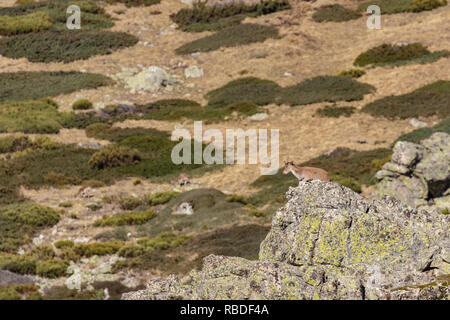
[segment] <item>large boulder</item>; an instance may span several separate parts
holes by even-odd
[[[450,135],[439,131],[428,138],[423,140],[418,144],[400,141],[395,144],[391,161],[385,164],[382,169],[374,176],[380,180],[376,187],[375,196],[380,198],[386,195],[394,196],[406,204],[412,207],[422,207],[429,210],[434,208],[443,209],[439,204],[444,203],[440,197],[445,197],[450,187]]]
[[[370,202],[351,190],[335,183],[314,180],[309,182],[300,182],[298,187],[289,189],[286,195],[288,200],[287,204],[278,210],[272,222],[272,228],[260,247],[259,261],[250,261],[242,258],[214,256],[205,257],[202,271],[193,271],[187,276],[180,279],[175,276],[150,281],[146,290],[125,294],[123,299],[419,299],[449,298],[448,283],[450,276],[450,240],[448,226],[450,217],[436,212],[418,211],[409,207],[392,197]]]

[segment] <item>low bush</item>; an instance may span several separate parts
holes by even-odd
[[[39,287],[35,285],[31,284],[17,284],[13,285],[0,286],[0,300],[38,300],[42,299],[42,295],[39,292]]]
[[[92,102],[91,102],[87,99],[79,99],[73,103],[72,108],[74,110],[84,110],[91,109],[93,106]]]
[[[227,202],[237,202],[245,205],[245,204],[249,203],[248,202],[245,197],[240,195],[234,194],[227,196],[226,199]]]
[[[33,144],[30,138],[26,136],[10,136],[8,137],[0,138],[0,153],[7,153],[24,151],[24,150],[29,148],[33,146]]]
[[[141,225],[145,223],[154,218],[155,213],[152,209],[148,209],[148,210],[129,212],[120,213],[113,216],[104,216],[100,219],[94,222],[94,226],[98,227],[113,226],[136,225]]]
[[[238,4],[234,2],[222,5],[207,5],[207,2],[195,2],[191,8],[184,8],[169,17],[178,25],[181,30],[189,32],[214,31],[238,24],[247,17],[255,17],[291,8],[287,0],[280,0],[276,1],[270,0],[265,0],[252,5],[248,5],[241,3]]]
[[[139,41],[136,37],[126,33],[96,30],[87,31],[81,30],[63,30],[59,31],[49,30],[41,32],[17,35],[6,38],[0,39],[0,54],[13,59],[26,58],[32,62],[62,62],[66,63],[78,60],[84,60],[96,55],[101,55],[110,54],[116,50],[135,45]]]
[[[401,45],[383,44],[373,48],[359,55],[354,61],[354,65],[359,66],[365,66],[369,65],[376,66],[381,66],[385,65],[398,66],[411,63],[419,63],[421,64],[433,62],[443,57],[446,57],[450,55],[449,51],[443,51],[431,52],[420,43],[411,43],[413,44]]]
[[[76,244],[73,248],[74,252],[78,255],[82,257],[90,257],[96,255],[100,256],[114,254],[116,253],[123,247],[124,243],[119,241],[114,241],[110,242],[98,242],[82,244]]]
[[[246,208],[249,215],[255,217],[265,217],[266,215],[265,211],[259,210],[252,205],[250,203]]]
[[[176,54],[182,55],[185,54],[189,54],[197,52],[207,52],[216,50],[223,47],[233,47],[245,45],[258,42],[263,42],[268,39],[276,39],[280,38],[277,27],[247,23],[229,27],[220,30],[216,33],[185,44],[175,50]]]
[[[0,73],[0,103],[7,101],[21,101],[44,98],[45,97],[71,93],[83,89],[92,89],[111,84],[111,80],[103,75],[87,73],[75,72],[24,72]],[[4,48],[0,46],[0,51]]]
[[[168,202],[179,194],[179,192],[173,191],[166,191],[162,192],[158,192],[149,194],[146,198],[146,203],[147,201],[148,205],[153,205],[153,206],[167,203]]]
[[[406,94],[395,96],[388,96],[375,101],[364,106],[361,111],[377,117],[385,117],[390,119],[394,119],[398,118],[403,119],[415,117],[422,117],[437,116],[441,118],[449,117],[450,113],[450,81],[445,81],[441,80],[425,86]]]
[[[164,232],[155,237],[150,239],[146,238],[142,238],[138,240],[138,244],[142,246],[146,250],[165,250],[179,246],[186,242],[190,237],[184,234],[179,234],[177,235],[171,232]]]
[[[8,36],[32,32],[36,32],[47,29],[53,24],[49,16],[42,12],[36,12],[30,14],[12,17],[8,16],[0,16],[0,35]]]
[[[266,105],[274,102],[281,91],[281,87],[275,82],[252,77],[246,77],[240,79],[234,80],[219,88],[208,92],[205,97],[208,99],[208,105],[212,107],[224,107],[246,101],[258,105]]]
[[[365,74],[366,73],[364,70],[360,69],[348,69],[350,70],[345,70],[339,73],[338,75],[340,76],[352,78],[359,78]]]
[[[76,177],[70,177],[63,175],[65,174],[57,173],[52,171],[43,177],[46,184],[55,186],[59,186],[59,187],[67,185],[77,185],[80,183],[80,179]]]
[[[55,102],[49,99],[43,99],[39,100],[33,100],[21,102],[10,102],[0,105],[0,132],[16,132],[20,131],[26,133],[58,133],[67,118],[71,117],[71,113],[60,113]]]
[[[349,117],[355,112],[356,108],[354,107],[342,107],[330,106],[326,106],[324,107],[316,110],[315,114],[320,117],[329,117],[338,118],[342,116]]]
[[[347,21],[360,18],[363,15],[350,9],[346,8],[339,4],[334,4],[332,5],[325,5],[320,7],[316,9],[312,16],[313,20],[317,22],[340,22]]]
[[[375,89],[374,87],[368,84],[362,83],[349,78],[336,76],[318,76],[304,81],[296,85],[284,88],[278,101],[280,103],[285,103],[292,106],[309,104],[321,102],[353,101],[358,100],[362,100],[366,94],[372,93]]]
[[[36,274],[42,277],[49,278],[57,278],[66,275],[67,268],[69,267],[69,262],[65,260],[55,259],[51,260],[43,261],[38,261],[36,267]]]
[[[128,138],[135,137],[150,137],[154,136],[163,137],[167,137],[170,135],[166,132],[150,128],[128,128],[112,127],[108,124],[104,123],[95,123],[86,127],[85,131],[88,137],[93,137],[97,139],[108,140],[112,142],[119,142]]]
[[[29,256],[25,255],[19,256],[21,255],[4,255],[0,254],[0,269],[7,270],[15,273],[22,274],[36,274],[36,264],[37,264],[35,259]]]
[[[94,168],[100,169],[118,167],[131,165],[141,161],[141,157],[138,151],[124,146],[114,145],[110,145],[105,147],[93,154],[89,161],[89,165]]]
[[[419,12],[427,10],[431,10],[441,6],[447,5],[447,0],[371,0],[371,1],[360,4],[358,10],[362,11],[366,11],[367,7],[371,5],[376,5],[380,7],[382,14],[392,14],[406,12]]]
[[[128,258],[132,258],[137,257],[142,255],[147,251],[141,246],[129,244],[122,247],[118,252],[118,256]]]
[[[70,248],[74,247],[75,244],[74,243],[72,240],[59,240],[54,243],[54,246],[58,249]]]
[[[112,4],[118,3],[122,3],[127,7],[147,6],[158,4],[162,1],[160,0],[106,0],[107,3]]]

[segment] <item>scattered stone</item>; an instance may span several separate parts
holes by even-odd
[[[250,115],[250,120],[255,121],[262,121],[268,118],[268,114],[266,113],[257,113],[255,114],[251,116]]]
[[[288,72],[284,72],[284,76],[287,77],[291,77],[294,75],[292,73]]]
[[[178,206],[173,214],[178,215],[192,215],[194,212],[193,208],[191,204],[187,202],[183,202]]]
[[[87,142],[82,142],[78,143],[78,146],[82,148],[88,149],[92,149],[97,150],[102,148],[103,146],[102,144],[95,142],[89,141],[85,141]]]
[[[187,79],[190,78],[199,78],[203,76],[203,69],[196,66],[190,66],[184,70],[184,74]]]
[[[176,81],[174,77],[161,68],[156,66],[150,66],[149,68],[145,69],[140,72],[136,74],[137,70],[133,69],[123,68],[121,72],[115,75],[113,78],[124,82],[127,88],[129,88],[132,93],[148,91],[151,92],[155,92],[162,88],[164,88],[169,91],[173,89],[173,85],[174,85]]]
[[[88,203],[86,206],[89,210],[93,211],[97,211],[101,209],[102,207],[102,205],[100,203],[96,202],[90,202],[92,203]]]
[[[420,128],[427,127],[427,123],[419,120],[417,118],[413,118],[409,120],[410,125],[411,125],[416,128]]]

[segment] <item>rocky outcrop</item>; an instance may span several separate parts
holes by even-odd
[[[449,299],[448,284],[450,280],[450,240],[448,226],[450,217],[436,212],[417,211],[390,197],[369,202],[353,191],[335,183],[314,180],[309,182],[300,182],[298,187],[289,189],[286,195],[288,200],[287,204],[278,210],[272,222],[272,228],[261,246],[258,262],[236,257],[209,256],[204,259],[204,265],[202,271],[193,271],[187,276],[181,279],[175,276],[150,281],[146,290],[124,294],[123,299],[439,299]]]
[[[131,93],[141,93],[146,91],[149,92],[155,92],[163,88],[169,91],[173,90],[173,87],[177,80],[170,74],[163,69],[159,67],[155,66],[151,66],[146,68],[139,72],[137,69],[129,68],[122,68],[122,71],[112,76],[113,80],[118,80],[124,82],[126,88],[129,88]]]
[[[422,207],[429,210],[435,208],[441,210],[449,210],[450,204],[450,135],[439,131],[428,138],[423,140],[418,144],[408,142],[400,141],[395,144],[391,161],[385,164],[381,170],[377,172],[376,177],[381,181],[377,184],[375,195],[379,198],[385,195],[389,195],[394,196],[406,204],[412,207]]]

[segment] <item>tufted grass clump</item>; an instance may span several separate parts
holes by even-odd
[[[28,33],[32,32],[36,32],[48,29],[53,23],[48,15],[42,12],[36,12],[28,14],[17,16],[9,17],[11,16],[0,16],[0,35],[7,36]]]
[[[369,84],[361,83],[353,79],[337,76],[319,76],[305,80],[299,84],[284,88],[283,89],[277,103],[285,103],[292,106],[303,105],[321,102],[354,101],[363,99],[364,95],[374,92],[375,88]]]
[[[354,61],[354,66],[386,66],[384,65],[393,66],[398,66],[413,63],[421,63],[419,64],[431,63],[441,58],[450,56],[450,52],[445,50],[441,51],[431,52],[420,43],[411,43],[413,44],[399,45],[385,44],[372,48],[365,52],[360,54]]]
[[[352,78],[359,78],[367,73],[364,70],[360,69],[358,69],[354,68],[354,69],[345,70],[339,73],[338,75],[340,76]]]
[[[332,106],[326,106],[324,107],[316,110],[315,114],[320,117],[334,118],[338,118],[342,116],[346,117],[350,117],[351,115],[355,113],[356,108],[354,107],[350,107],[346,106],[342,107]]]
[[[361,11],[366,11],[368,6],[372,5],[376,5],[380,7],[382,14],[393,14],[407,12],[418,12],[435,9],[436,8],[447,5],[447,0],[370,0],[372,1],[365,2],[359,5],[358,10]]]
[[[269,26],[247,23],[224,28],[213,34],[185,44],[176,49],[175,54],[182,55],[198,52],[207,52],[217,50],[224,47],[236,47],[259,42],[263,42],[268,39],[279,39],[278,29],[274,26]]]
[[[424,117],[437,116],[440,118],[447,118],[450,114],[450,81],[441,80],[420,88],[409,93],[397,96],[388,96],[375,101],[364,106],[361,111],[376,117],[385,117],[391,119],[405,119],[415,117]]]
[[[105,76],[98,74],[75,72],[22,72],[0,73],[0,104],[9,101],[23,101],[42,98],[52,96],[56,96],[62,94],[66,94],[83,89],[93,89],[102,86],[108,85],[112,83],[110,79]],[[3,49],[0,45],[0,51]]]
[[[100,219],[95,221],[93,225],[96,227],[115,226],[134,225],[141,225],[149,221],[154,218],[155,214],[154,210],[148,208],[148,210],[128,212],[121,213],[111,216],[104,216]]]
[[[42,277],[51,278],[57,278],[65,275],[68,267],[69,267],[69,263],[67,260],[55,259],[51,259],[53,260],[39,261],[37,262],[36,269],[36,274]]]
[[[141,156],[137,150],[129,148],[125,146],[114,145],[110,145],[105,147],[93,154],[89,161],[89,165],[94,168],[101,169],[117,167],[130,165],[141,161]]]
[[[93,106],[92,102],[87,99],[79,99],[72,104],[72,109],[75,110],[84,110],[91,109]]]
[[[317,22],[340,22],[347,21],[359,18],[363,16],[360,13],[347,8],[339,4],[334,4],[332,5],[324,5],[316,9],[312,16],[313,20]]]
[[[243,196],[235,194],[232,194],[226,197],[226,199],[227,202],[237,202],[246,205],[248,203],[247,199]]]
[[[90,257],[96,255],[100,256],[114,254],[118,252],[124,245],[124,243],[119,241],[113,241],[109,242],[99,242],[76,244],[73,248],[74,252],[81,257]]]
[[[135,45],[138,41],[137,37],[121,32],[116,32],[97,30],[86,31],[82,30],[49,30],[36,33],[32,33],[12,36],[7,38],[0,39],[0,54],[13,59],[26,58],[32,62],[62,62],[66,63],[78,60],[85,60],[93,56],[109,54],[117,50]]]
[[[36,257],[30,254],[18,255],[4,254],[0,254],[0,269],[9,270],[9,271],[21,274],[38,275],[42,277],[51,278],[57,278],[65,275],[67,268],[69,265],[68,261],[52,257],[53,258],[45,257],[42,260],[40,257]]]
[[[227,27],[239,24],[247,17],[255,17],[276,12],[290,8],[288,0],[280,0],[276,1],[270,0],[264,0],[259,3],[251,5],[232,3],[221,5],[210,6],[205,2],[195,2],[191,8],[184,8],[169,17],[178,25],[181,30],[189,32],[216,31]]]

